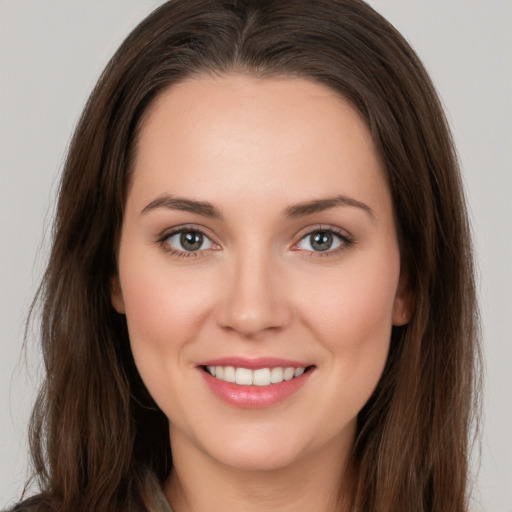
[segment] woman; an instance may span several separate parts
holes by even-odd
[[[169,502],[176,512],[211,509],[405,511],[466,510],[468,441],[476,376],[476,312],[470,243],[463,194],[449,132],[431,82],[407,42],[384,20],[361,1],[190,1],[166,2],[132,32],[107,67],[87,105],[72,142],[61,184],[50,263],[41,288],[43,350],[47,376],[34,411],[31,442],[40,494],[18,506],[17,510],[169,510]]]

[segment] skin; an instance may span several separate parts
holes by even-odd
[[[143,120],[118,251],[118,273],[112,284],[112,303],[118,312],[126,314],[134,359],[147,388],[169,420],[174,469],[164,489],[175,511],[338,510],[336,495],[345,485],[341,478],[354,437],[357,415],[373,392],[386,362],[392,325],[401,325],[409,319],[408,295],[400,269],[400,255],[390,193],[384,171],[366,125],[354,109],[330,89],[307,80],[294,78],[258,79],[235,73],[219,77],[201,76],[173,86],[158,97]],[[266,356],[296,360],[315,366],[306,383],[294,394],[274,406],[252,409],[236,407],[218,398],[206,386],[197,365],[208,359],[233,356],[252,358]],[[209,202],[223,215],[219,218],[154,204],[165,195]],[[302,216],[285,216],[290,206],[342,195],[365,205],[341,204]],[[169,233],[181,227],[202,231],[208,237],[198,251],[187,251]],[[308,233],[317,230],[337,229],[341,236],[333,235],[333,250],[314,251]]]

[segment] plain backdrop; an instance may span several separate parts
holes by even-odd
[[[0,0],[0,508],[16,499],[23,488],[27,469],[26,429],[31,406],[40,377],[38,348],[34,329],[30,331],[26,358],[21,351],[25,319],[46,259],[57,180],[69,139],[82,107],[102,68],[129,30],[160,2],[149,0]],[[476,511],[512,512],[512,107],[512,0],[370,0],[371,4],[397,27],[415,48],[431,74],[445,106],[458,148],[468,195],[478,260],[480,299],[483,323],[484,354],[486,360],[485,411],[480,458],[476,452],[475,468],[480,467],[471,508]]]

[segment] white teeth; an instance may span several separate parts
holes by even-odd
[[[269,368],[262,368],[264,369],[259,369],[254,371],[253,374],[253,384],[259,386],[266,386],[270,385],[270,372]]]
[[[237,384],[244,385],[252,385],[253,381],[252,374],[253,373],[251,370],[243,368],[237,368],[235,374],[235,380]]]
[[[235,383],[239,385],[247,385],[266,386],[283,382],[302,375],[306,371],[304,367],[285,367],[264,368],[253,370],[242,368],[236,368],[232,366],[207,366],[207,369],[210,374],[218,379],[226,382]]]
[[[229,366],[224,368],[224,374],[223,379],[227,382],[235,383],[236,379],[235,368],[231,366]]]
[[[294,377],[294,373],[295,369],[291,367],[287,367],[284,371],[284,372],[283,376],[284,380],[290,380]]]
[[[272,368],[270,378],[271,383],[276,384],[274,383],[279,383],[283,381],[283,368],[275,367],[277,368]]]

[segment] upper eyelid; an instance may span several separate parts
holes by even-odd
[[[292,247],[296,246],[305,238],[316,232],[321,232],[321,231],[333,233],[344,241],[354,242],[353,236],[346,230],[336,226],[320,224],[318,225],[309,226],[300,230],[294,237],[295,241],[292,243]],[[192,224],[188,224],[166,229],[158,236],[158,241],[162,243],[172,236],[187,231],[194,231],[200,233],[211,241],[215,245],[221,246],[221,244],[217,241],[215,236],[209,234],[209,229]]]
[[[356,241],[352,235],[345,230],[334,226],[316,226],[301,234],[297,241],[291,246],[291,250],[300,251],[305,253],[312,257],[326,257],[333,256],[353,246]],[[317,232],[328,232],[333,234],[339,238],[341,243],[340,246],[335,248],[324,251],[316,251],[298,248],[299,244],[306,238]]]
[[[329,232],[334,234],[342,238],[349,239],[353,239],[353,236],[345,229],[330,225],[317,225],[315,226],[309,226],[301,230],[295,235],[298,240],[299,241],[308,236],[314,233],[319,232]]]
[[[186,225],[184,226],[177,226],[163,231],[157,238],[156,243],[166,251],[179,255],[190,257],[197,257],[206,252],[209,251],[218,249],[210,247],[209,248],[193,251],[187,251],[173,246],[168,242],[169,238],[173,237],[187,231],[200,233],[204,237],[213,245],[217,247],[221,247],[204,229],[194,226]]]
[[[215,243],[212,238],[216,238],[209,233],[209,231],[204,228],[193,225],[184,225],[178,226],[172,228],[168,228],[162,231],[158,236],[159,240],[164,241],[168,238],[177,234],[189,231],[196,232],[200,233]]]
[[[220,246],[208,235],[201,229],[194,227],[188,227],[180,227],[172,228],[163,232],[163,234],[159,236],[156,242],[164,251],[176,258],[195,258],[204,257],[208,251],[216,251]],[[211,243],[214,247],[211,247],[190,251],[176,247],[173,244],[169,243],[169,238],[174,237],[186,231],[191,232],[195,232],[199,233]]]

